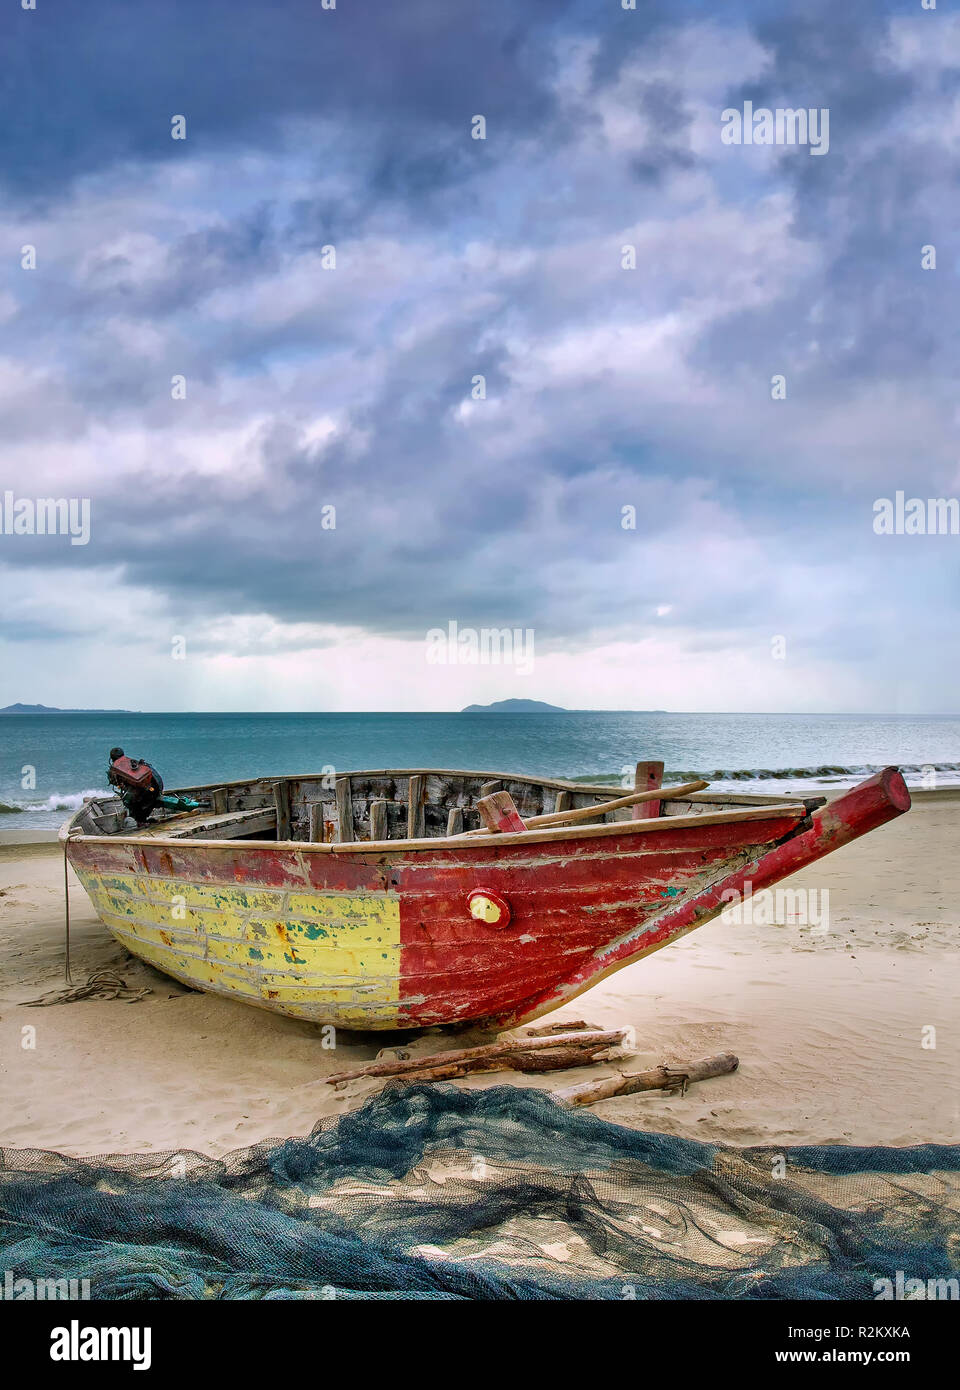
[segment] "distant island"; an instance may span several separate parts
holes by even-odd
[[[459,711],[465,713],[537,713],[570,712],[561,707],[535,700],[521,698],[503,699],[488,705],[472,704]]]
[[[666,714],[666,710],[618,711],[573,710],[536,700],[520,698],[512,698],[497,701],[487,705],[471,704],[458,712],[465,713],[535,713],[621,713]]]
[[[7,714],[59,714],[63,713],[120,714],[127,714],[136,713],[134,711],[119,709],[64,709],[37,704],[14,703],[0,709],[0,715]]]

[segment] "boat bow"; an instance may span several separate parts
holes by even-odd
[[[718,916],[732,899],[749,897],[911,809],[911,798],[904,779],[896,767],[888,767],[812,813],[810,826],[721,876],[717,880],[682,899],[598,950],[569,977],[518,1009],[490,1020],[501,1028],[528,1021],[561,1006],[609,974],[639,960]]]

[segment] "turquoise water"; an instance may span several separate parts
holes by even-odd
[[[148,758],[171,786],[273,774],[425,766],[514,772],[567,778],[617,780],[641,758],[663,758],[669,775],[703,774],[718,789],[764,792],[814,790],[851,784],[888,763],[901,765],[912,785],[920,785],[923,767],[936,767],[937,785],[960,784],[960,718],[906,716],[580,713],[553,714],[264,714],[0,715],[0,827],[14,829],[58,826],[86,795],[106,791],[105,772],[110,747],[119,743],[130,755]],[[24,786],[26,767],[35,768],[36,787]]]

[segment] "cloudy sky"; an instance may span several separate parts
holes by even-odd
[[[685,0],[477,0],[250,0],[38,0],[35,11],[4,4],[1,16],[0,494],[90,500],[91,539],[0,533],[0,701],[168,709],[453,709],[469,701],[523,695],[578,707],[957,712],[960,536],[875,535],[876,499],[960,494],[960,182],[960,20],[948,0],[927,11],[919,0],[768,0],[720,6]],[[759,106],[828,109],[829,150],[723,143],[721,113]],[[534,667],[428,663],[426,633],[449,625],[534,630]]]

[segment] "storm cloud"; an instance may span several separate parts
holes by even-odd
[[[89,497],[93,536],[82,549],[42,536],[1,536],[3,699],[39,698],[72,645],[85,672],[141,645],[145,673],[177,631],[206,659],[328,651],[339,642],[422,643],[425,631],[449,622],[535,627],[539,650],[575,657],[614,645],[685,672],[705,653],[762,674],[773,635],[787,634],[798,662],[793,704],[951,709],[960,663],[952,640],[959,557],[955,538],[876,537],[872,501],[899,489],[935,497],[960,490],[955,404],[960,130],[960,21],[913,4],[678,5],[661,0],[630,10],[554,0],[339,0],[332,11],[312,3],[42,3],[35,12],[7,8],[0,19],[4,273],[0,277],[0,483],[20,495]],[[830,109],[830,152],[721,143],[721,111],[743,104]],[[713,690],[677,676],[658,702],[710,708]],[[890,662],[907,637],[928,647],[922,687]],[[100,615],[86,602],[50,613],[56,594],[106,594]],[[235,707],[211,665],[204,699]],[[754,701],[791,701],[779,671]],[[620,690],[594,704],[630,704],[628,657]]]

